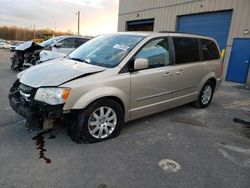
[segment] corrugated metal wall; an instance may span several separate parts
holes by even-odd
[[[152,18],[156,18],[155,19],[154,31],[161,31],[166,30],[171,31],[175,31],[177,26],[177,17],[183,15],[195,14],[205,12],[210,12],[228,10],[233,10],[233,14],[229,36],[227,44],[227,50],[225,62],[226,68],[227,70],[227,63],[230,56],[233,39],[237,37],[244,38],[250,38],[250,34],[246,35],[244,33],[245,29],[250,30],[250,0],[120,0],[119,11],[118,31],[126,31],[126,21]]]

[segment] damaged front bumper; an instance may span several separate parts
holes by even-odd
[[[14,111],[23,117],[27,119],[27,123],[33,125],[39,126],[41,128],[49,128],[53,125],[53,121],[62,119],[64,115],[63,106],[63,104],[57,105],[49,105],[43,102],[41,102],[34,100],[34,97],[37,90],[36,88],[33,88],[20,83],[18,79],[13,85],[9,93],[9,101],[10,105]]]

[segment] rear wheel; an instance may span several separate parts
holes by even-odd
[[[112,138],[118,136],[120,132],[122,126],[124,122],[124,113],[120,105],[116,101],[108,99],[102,99],[91,104],[84,110],[77,112],[73,115],[71,127],[70,134],[72,140],[78,143],[84,142],[89,143],[93,143],[98,142]]]
[[[214,91],[214,83],[209,80],[209,81],[206,82],[201,91],[199,95],[199,97],[195,103],[194,104],[195,106],[200,108],[204,108],[208,107],[212,100]]]

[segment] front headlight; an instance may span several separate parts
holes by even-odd
[[[48,104],[53,105],[61,104],[65,103],[69,96],[71,89],[69,88],[39,88],[36,93],[35,96],[35,100],[44,102]]]

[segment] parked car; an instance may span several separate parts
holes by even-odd
[[[46,48],[40,52],[39,57],[40,55],[39,63],[53,59],[64,57],[75,49],[77,48],[89,40],[91,39],[89,38],[77,36],[65,36],[63,37],[62,37],[58,40],[49,46],[49,48]]]
[[[33,41],[29,41],[25,42],[22,44],[15,47],[15,52],[12,58],[11,59],[11,70],[16,71],[24,70],[30,67],[40,63],[44,61],[46,60],[50,60],[54,58],[57,58],[61,56],[65,56],[71,51],[75,49],[78,45],[82,44],[89,39],[78,36],[60,36],[48,40],[43,42],[39,44]],[[40,52],[42,55],[42,61],[40,59]]]
[[[70,121],[70,135],[73,141],[78,143],[83,142],[91,143],[101,141],[115,137],[120,133],[122,126],[125,122],[163,111],[174,107],[193,102],[197,107],[204,108],[208,107],[213,97],[214,91],[220,86],[222,79],[222,64],[218,45],[214,39],[203,36],[179,33],[154,33],[150,34],[140,33],[118,33],[110,35],[101,35],[87,42],[64,58],[57,59],[28,69],[18,74],[18,79],[10,89],[9,98],[11,107],[18,113],[27,119],[28,123],[39,125],[48,128],[53,126],[54,120]]]
[[[1,41],[0,44],[0,48],[6,49],[10,48],[11,44],[7,41]]]
[[[6,42],[0,41],[0,48],[2,48],[5,43]]]

